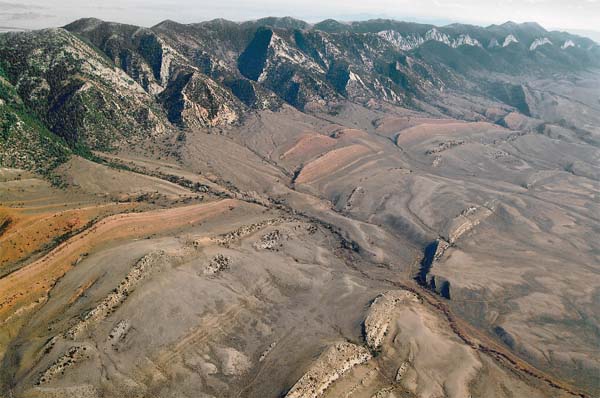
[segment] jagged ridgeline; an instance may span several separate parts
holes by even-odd
[[[506,103],[527,115],[523,89],[491,76],[568,70],[600,66],[600,47],[590,40],[564,33],[547,31],[538,25],[506,23],[485,28],[458,24],[443,27],[386,20],[345,23],[328,20],[313,25],[291,18],[266,18],[261,20],[239,23],[219,19],[190,25],[167,21],[150,28],[85,19],[79,20],[63,28],[0,35],[0,76],[1,164],[37,170],[50,169],[65,160],[72,149],[82,154],[91,149],[109,150],[141,140],[169,135],[179,128],[218,128],[242,122],[245,112],[267,109],[275,110],[287,103],[303,111],[332,111],[344,100],[366,104],[372,100],[410,107],[426,102],[440,90],[474,91]]]

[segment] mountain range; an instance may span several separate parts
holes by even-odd
[[[248,110],[275,109],[286,103],[300,110],[323,109],[331,112],[345,100],[366,104],[371,100],[379,100],[396,105],[420,108],[420,102],[435,106],[438,93],[447,89],[498,99],[527,113],[524,88],[496,75],[517,76],[594,67],[600,64],[600,46],[591,40],[560,32],[548,32],[535,23],[493,25],[486,28],[456,24],[443,27],[386,20],[376,20],[348,23],[327,20],[313,25],[289,17],[264,19],[241,23],[219,20],[186,25],[167,20],[149,29],[85,18],[58,29],[2,34],[0,41],[0,58],[2,62],[3,110],[22,120],[24,112],[45,127],[41,129],[24,121],[22,128],[3,143],[4,163],[35,168],[48,130],[60,138],[50,145],[49,159],[60,159],[66,142],[71,149],[107,149],[124,140],[161,134],[174,128],[226,126],[239,123]],[[40,143],[23,148],[23,140]]]

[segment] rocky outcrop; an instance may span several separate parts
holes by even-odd
[[[53,364],[44,371],[37,381],[37,385],[41,385],[46,384],[54,380],[58,375],[64,374],[65,370],[73,366],[87,357],[86,353],[87,347],[83,346],[73,346],[67,350],[67,352],[59,357]]]
[[[553,45],[552,41],[549,38],[545,37],[543,38],[539,38],[535,40],[534,41],[530,46],[530,51],[534,51],[538,48],[545,45]]]
[[[258,361],[261,362],[263,362],[276,345],[276,342],[272,342],[261,354]]]
[[[165,252],[161,251],[157,251],[149,254],[141,258],[116,288],[95,307],[86,314],[81,321],[80,321],[67,331],[64,336],[69,339],[75,339],[81,335],[89,326],[104,319],[123,303],[141,281],[146,278],[156,264],[163,262],[167,256]]]
[[[378,36],[389,42],[399,49],[406,51],[413,50],[421,46],[428,41],[435,41],[443,43],[453,48],[457,48],[461,46],[472,46],[481,47],[481,43],[477,39],[473,38],[468,34],[461,34],[455,37],[449,35],[440,31],[436,28],[432,28],[425,33],[424,35],[414,34],[403,35],[397,31],[393,30],[386,30],[378,32]]]
[[[379,350],[388,330],[389,325],[392,319],[394,309],[399,304],[405,302],[412,302],[417,303],[421,301],[414,293],[403,290],[399,291],[389,291],[377,297],[371,305],[367,316],[364,322],[364,327],[365,339],[369,348],[373,350]]]
[[[183,127],[194,128],[210,127],[231,124],[240,119],[239,113],[242,107],[233,95],[208,77],[196,71],[181,71],[174,75],[164,91],[159,95],[159,99],[167,111],[168,118],[173,123]]]
[[[424,248],[423,252],[423,256],[420,262],[419,270],[415,278],[418,284],[425,287],[428,285],[427,278],[437,254],[439,255],[438,249],[440,241],[439,239],[430,243]]]
[[[416,275],[415,280],[422,286],[436,292],[443,297],[447,299],[451,299],[451,282],[445,278],[431,272],[435,262],[440,261],[448,249],[456,243],[459,239],[472,230],[488,217],[493,214],[495,206],[494,202],[489,202],[482,206],[471,206],[461,212],[458,216],[451,220],[446,228],[446,238],[439,238],[425,247],[418,274]]]
[[[453,245],[462,237],[478,225],[493,213],[494,203],[487,203],[483,206],[472,206],[464,210],[447,225],[446,230],[447,238],[439,238],[425,247],[418,274],[416,275],[415,280],[422,286],[436,292],[443,297],[447,299],[451,299],[451,282],[445,278],[431,272],[435,262],[440,261],[448,249]]]
[[[437,154],[457,146],[463,145],[466,142],[463,140],[449,140],[444,142],[440,142],[436,147],[426,150],[425,154],[428,155]]]
[[[395,398],[395,396],[393,393],[396,388],[397,387],[391,386],[390,387],[386,387],[379,390],[373,394],[370,398]]]
[[[223,254],[218,254],[212,258],[204,269],[203,272],[204,275],[214,275],[224,270],[228,269],[231,263],[231,259]]]
[[[347,342],[335,344],[324,351],[303,376],[299,379],[285,396],[287,398],[315,398],[321,396],[327,389],[330,385],[355,366],[363,363],[371,359],[372,355],[366,348]]]
[[[161,250],[146,255],[139,260],[135,264],[118,286],[95,307],[85,314],[83,318],[61,335],[56,335],[46,343],[43,349],[44,354],[50,353],[58,343],[67,340],[78,340],[90,327],[104,320],[120,306],[135,289],[143,279],[147,278],[157,264],[163,263],[169,256]],[[89,357],[90,351],[86,345],[72,346],[57,359],[38,379],[37,385],[48,383],[60,375],[64,374],[66,369],[73,366],[78,362]],[[110,330],[106,340],[114,350],[118,350],[120,341],[124,340],[131,327],[129,320],[121,320]]]
[[[243,226],[235,230],[218,236],[213,238],[216,243],[222,246],[228,247],[232,243],[261,229],[268,226],[281,223],[289,219],[283,217],[276,218],[270,219],[256,223]]]
[[[512,44],[515,43],[519,43],[518,39],[512,34],[509,34],[509,35],[505,37],[502,47],[507,47]]]
[[[356,200],[359,199],[362,194],[364,194],[364,188],[360,186],[356,186],[351,192],[346,200],[346,202],[344,206],[344,210],[348,211],[351,210],[354,205]]]
[[[448,243],[453,244],[459,240],[464,235],[473,229],[493,213],[494,203],[488,203],[483,206],[472,206],[466,209],[450,223],[448,230]]]
[[[255,248],[265,250],[277,250],[282,245],[281,241],[282,241],[284,237],[282,233],[277,229],[276,229],[262,236],[259,242],[254,245]]]
[[[113,348],[116,348],[117,344],[126,337],[127,334],[131,327],[130,321],[125,320],[121,320],[116,324],[110,332],[108,336],[108,340]]]

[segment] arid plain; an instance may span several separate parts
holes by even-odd
[[[449,89],[411,107],[380,100],[336,102],[335,112],[318,104],[305,113],[289,105],[250,112],[238,123],[202,128],[192,126],[124,143],[112,151],[96,150],[86,158],[75,155],[52,171],[55,185],[33,172],[7,167],[0,169],[0,390],[6,397],[427,397],[592,397],[600,393],[600,247],[598,237],[600,221],[600,71],[588,71],[527,80],[504,76],[512,84],[524,87],[528,113],[489,97]]]

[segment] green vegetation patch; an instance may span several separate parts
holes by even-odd
[[[4,78],[4,79],[8,80],[8,76],[5,71],[2,65],[2,61],[0,59],[0,77]]]
[[[65,141],[48,130],[37,117],[30,113],[14,92],[14,88],[7,84],[0,84],[0,97],[2,101],[0,105],[0,164],[4,166],[23,168],[35,171],[48,176],[52,170],[69,159],[71,152]]]

